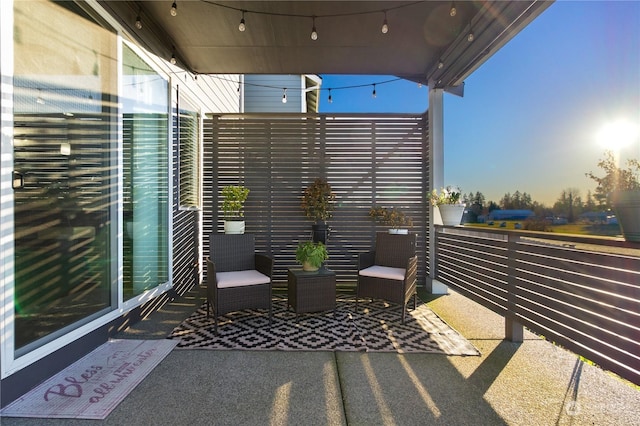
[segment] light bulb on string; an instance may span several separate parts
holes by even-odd
[[[374,82],[373,86],[372,97],[373,98],[375,99],[377,96],[376,88],[376,84]]]
[[[315,17],[316,16],[312,17],[313,21],[312,27],[311,38],[313,41],[317,40],[318,36],[318,35],[315,24]]]
[[[287,97],[286,93],[287,89],[285,88],[284,87],[283,92],[282,103],[285,104],[287,103]]]
[[[44,105],[45,103],[45,101],[43,97],[42,96],[42,90],[40,89],[38,89],[38,95],[36,99],[36,103],[40,105]]]
[[[474,34],[472,30],[471,29],[467,37],[467,41],[469,42],[473,42],[475,38]]]
[[[140,15],[139,13],[136,18],[135,25],[135,27],[139,30],[140,30],[144,27],[143,26]]]
[[[442,69],[444,67],[444,63],[441,61],[440,60],[437,66],[438,69]]]
[[[381,28],[381,32],[384,34],[387,34],[389,30],[386,11],[384,11],[384,17],[383,24]]]
[[[452,1],[450,11],[450,13],[449,13],[451,17],[455,17],[457,13],[457,10],[455,5],[455,1]]]
[[[331,92],[331,88],[329,88],[328,91],[329,95],[328,93],[328,103],[332,103],[333,101]]]
[[[171,16],[177,16],[177,5],[175,1],[172,4],[170,11]]]
[[[170,59],[170,63],[174,65],[175,65],[177,61],[175,55],[175,47],[172,47],[172,55]]]
[[[238,28],[240,32],[244,32],[246,29],[246,25],[244,15],[245,17],[245,12],[243,9],[242,14],[242,16]]]

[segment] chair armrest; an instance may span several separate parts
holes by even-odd
[[[255,266],[256,270],[269,277],[272,278],[273,268],[274,263],[273,258],[263,254],[255,253]]]
[[[375,259],[375,251],[367,251],[369,252],[365,252],[359,253],[358,258],[358,271],[374,265]]]
[[[215,304],[217,297],[216,288],[217,290],[217,280],[215,263],[208,257],[206,259],[207,271],[206,288],[207,300]]]
[[[417,266],[418,260],[417,255],[412,256],[414,257],[409,258],[407,262],[407,266],[405,270],[405,283],[410,284],[416,280],[417,274]]]

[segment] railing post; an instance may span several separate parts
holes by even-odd
[[[515,311],[516,305],[516,290],[517,280],[515,275],[516,265],[515,256],[517,249],[517,244],[520,238],[516,233],[508,233],[507,256],[507,311],[505,315],[505,339],[510,341],[519,343],[523,341],[523,336],[524,332],[522,324],[516,320],[516,315]]]

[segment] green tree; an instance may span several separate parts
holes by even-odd
[[[566,217],[569,223],[573,223],[576,219],[583,209],[582,204],[582,200],[580,196],[580,191],[576,188],[567,188],[562,191],[560,196],[553,207],[553,215]]]
[[[612,151],[608,150],[604,152],[604,159],[600,159],[597,165],[605,172],[605,176],[598,176],[591,172],[584,174],[593,180],[598,184],[594,192],[594,197],[602,209],[611,209],[610,196],[611,192],[618,190],[625,190],[640,189],[640,162],[636,159],[628,159],[626,169],[619,167],[614,155]]]

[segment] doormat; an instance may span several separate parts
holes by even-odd
[[[108,341],[84,357],[7,406],[0,412],[1,416],[12,417],[92,419],[104,419],[171,351],[178,342],[166,340],[133,340],[123,339]]]
[[[269,326],[267,310],[243,310],[219,317],[218,336],[214,334],[213,317],[207,318],[206,303],[172,331],[168,338],[178,340],[177,349],[211,349],[309,351],[350,351],[416,353],[433,353],[449,355],[481,355],[475,347],[434,313],[427,305],[419,301],[417,309],[408,309],[405,319],[405,324],[401,324],[401,313],[400,306],[377,300],[359,300],[357,313],[355,309],[355,297],[338,297],[335,311],[330,311],[296,315],[288,306],[287,297],[273,297],[273,324]],[[411,301],[408,306],[413,308]]]

